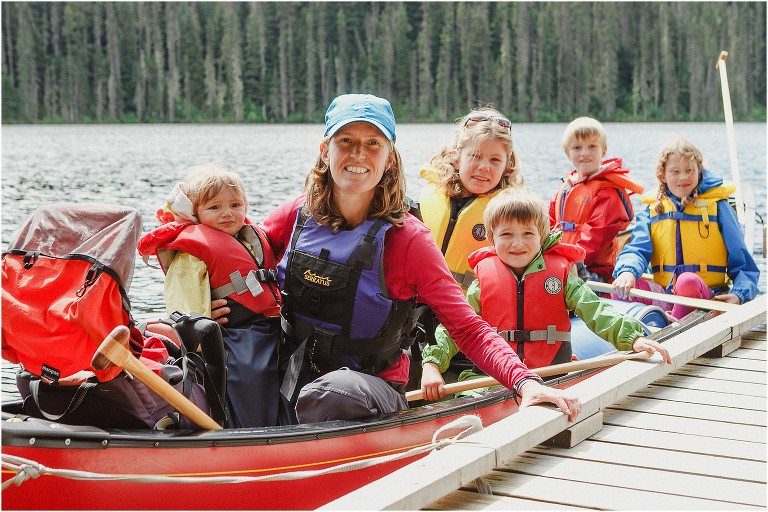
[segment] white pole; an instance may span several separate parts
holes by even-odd
[[[726,60],[728,55],[727,51],[722,51],[716,65],[720,73],[723,103],[730,159],[732,178],[736,186],[735,196],[737,216],[740,224],[744,227],[745,223],[746,206],[743,199],[742,185],[740,180],[733,117],[732,113],[729,86],[727,77]],[[753,247],[747,247],[751,251]]]

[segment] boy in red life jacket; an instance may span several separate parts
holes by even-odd
[[[635,215],[629,196],[643,191],[643,187],[628,178],[629,170],[622,167],[622,160],[618,158],[602,160],[607,150],[607,137],[602,124],[596,120],[588,117],[580,117],[571,122],[566,128],[563,139],[563,148],[574,169],[565,177],[563,186],[551,200],[549,210],[550,228],[562,231],[562,242],[581,246],[587,252],[583,265],[579,264],[579,275],[586,279],[603,282],[611,282],[614,264],[619,248],[618,233],[628,228]]]
[[[476,311],[507,340],[529,369],[571,361],[570,326],[569,311],[581,317],[589,328],[619,349],[659,353],[665,362],[672,363],[668,351],[655,341],[645,339],[639,322],[623,315],[598,297],[573,271],[575,263],[583,259],[584,251],[581,247],[561,242],[561,232],[550,233],[546,203],[531,192],[519,186],[504,190],[489,202],[484,213],[484,223],[491,246],[477,250],[468,257],[477,278],[469,287],[467,299]],[[426,347],[423,352],[423,372],[421,388],[426,399],[433,400],[444,396],[442,372],[446,370],[458,348],[441,325],[436,332],[437,344]],[[461,373],[458,381],[480,377],[479,371],[475,368]]]
[[[175,186],[164,208],[156,212],[162,226],[143,236],[138,245],[141,256],[156,255],[165,273],[164,294],[168,314],[177,311],[211,317],[210,304],[212,299],[226,298],[232,312],[223,335],[227,360],[227,398],[229,417],[226,426],[234,428],[278,425],[279,395],[276,352],[280,334],[279,312],[281,301],[275,275],[276,263],[272,247],[263,231],[246,219],[247,200],[243,182],[235,172],[218,164],[210,163],[193,167],[182,183]]]

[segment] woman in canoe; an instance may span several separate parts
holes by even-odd
[[[326,112],[326,127],[317,160],[306,181],[304,194],[277,207],[262,224],[279,257],[278,282],[284,294],[283,322],[284,338],[280,348],[283,396],[294,405],[299,423],[360,418],[407,409],[404,388],[408,380],[409,360],[405,350],[409,346],[416,300],[429,305],[459,347],[477,366],[520,396],[522,407],[545,402],[554,403],[573,421],[582,408],[578,398],[564,391],[544,386],[539,377],[522,364],[510,346],[469,306],[426,227],[407,212],[406,183],[400,156],[395,147],[395,118],[388,100],[367,94],[347,94],[335,98]],[[212,302],[215,318],[227,314],[223,300]]]

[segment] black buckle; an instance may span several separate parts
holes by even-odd
[[[319,350],[321,354],[332,354],[334,342],[338,335],[339,334],[325,330],[321,328],[315,327],[313,331],[312,336],[316,343],[315,348]]]
[[[514,333],[514,341],[519,343],[520,342],[530,342],[530,330],[515,330]]]
[[[258,281],[267,283],[270,282],[277,282],[276,270],[272,269],[259,269],[255,271]]]

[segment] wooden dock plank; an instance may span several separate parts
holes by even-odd
[[[485,495],[470,491],[458,490],[426,507],[425,510],[455,510],[460,507],[463,510],[573,510],[574,506],[547,502],[537,501],[506,496],[492,495]]]
[[[539,446],[529,451],[528,454],[536,454],[632,467],[648,468],[685,474],[703,475],[720,478],[728,478],[759,483],[766,483],[765,465],[763,462],[734,459],[727,456],[718,456],[667,450],[662,448],[619,445],[589,440],[569,449],[546,446]]]
[[[762,350],[756,350],[742,347],[741,349],[733,353],[728,355],[728,357],[740,358],[745,359],[757,360],[765,362],[766,360],[766,351]]]
[[[560,503],[572,506],[606,510],[751,510],[760,506],[715,501],[695,496],[682,496],[678,494],[664,494],[649,486],[639,489],[631,487],[632,482],[628,480],[621,482],[621,486],[609,486],[570,479],[554,478],[547,475],[511,473],[499,471],[494,471],[483,478],[490,484],[493,493],[524,498],[537,501],[559,499]],[[673,479],[668,475],[662,475],[662,478]]]
[[[766,401],[765,397],[756,397],[731,393],[706,391],[664,386],[655,383],[646,388],[637,391],[631,396],[664,400],[671,402],[680,402],[713,406],[752,410],[766,412]]]
[[[747,482],[695,474],[671,473],[667,471],[606,463],[527,453],[520,456],[513,462],[499,467],[498,470],[509,471],[537,476],[592,483],[600,486],[599,493],[614,493],[616,488],[631,488],[637,490],[651,489],[656,493],[719,501],[724,509],[729,504],[739,504],[755,506],[766,506],[766,487],[763,483]]]
[[[691,362],[691,366],[697,366],[721,368],[725,368],[737,370],[742,370],[754,372],[763,372],[765,369],[765,361],[738,358],[727,356],[720,358],[699,358]]]
[[[741,383],[742,382],[766,385],[766,374],[753,371],[736,370],[725,368],[719,368],[710,366],[690,365],[675,370],[671,373],[678,375],[688,375]]]
[[[768,349],[768,340],[767,342],[764,334],[760,337],[748,337],[752,332],[742,335],[742,348],[765,351]]]
[[[767,397],[767,388],[765,385],[752,383],[740,383],[736,386],[731,385],[719,380],[690,375],[686,376],[677,374],[671,374],[654,382],[652,385],[656,385],[679,388],[714,392],[719,393],[727,391],[730,394],[738,394],[748,396],[763,397]]]
[[[765,443],[766,428],[752,425],[732,424],[725,426],[715,421],[678,417],[654,415],[640,412],[623,411],[609,408],[604,411],[604,424],[609,425],[619,425],[668,432],[688,433],[703,437],[710,437],[724,439],[731,439],[759,443]]]
[[[628,397],[610,408],[615,409],[650,413],[666,417],[680,417],[696,419],[705,419],[711,421],[716,421],[726,424],[754,425],[764,427],[766,426],[766,414],[762,411],[749,410],[718,406],[714,406],[691,403],[672,402],[632,396]]]
[[[615,444],[654,448],[667,450],[725,457],[762,462],[766,463],[766,445],[761,443],[710,437],[705,438],[687,433],[673,432],[668,432],[614,425],[605,425],[601,431],[591,436],[589,440]]]
[[[547,405],[524,409],[451,446],[429,455],[322,507],[328,510],[413,510],[428,506],[458,490],[473,491],[473,481],[480,477],[491,482],[494,493],[500,494],[499,485],[509,486],[508,479],[516,481],[507,494],[511,497],[597,509],[683,509],[694,510],[764,508],[766,484],[706,475],[679,472],[586,460],[526,452],[569,425],[560,413]],[[674,415],[612,409],[612,404],[672,373],[690,375],[688,363],[726,342],[766,322],[766,297],[760,296],[756,300],[707,321],[665,342],[672,358],[672,365],[629,361],[607,369],[568,389],[581,397],[583,418],[603,410],[607,425],[619,424],[629,429],[643,429],[668,435],[685,435],[705,443],[710,440],[720,449],[730,440],[735,440],[740,451],[749,443],[765,447],[765,420],[753,420],[758,411],[730,408],[732,421],[735,411],[745,416],[740,420],[764,425],[725,423],[697,417],[679,417]],[[757,384],[765,381],[764,371],[698,366],[695,373],[731,386],[739,381]],[[684,406],[699,414],[725,408],[698,404],[674,403],[678,408]],[[683,456],[692,456],[693,464],[724,457],[677,450]],[[735,461],[722,471],[735,472],[732,465],[740,461],[750,468],[760,467],[760,461],[731,457]],[[630,407],[656,407],[642,403],[664,401],[629,396]],[[511,465],[518,473],[483,469],[492,463],[495,469]],[[629,443],[619,444],[633,453],[638,447]],[[663,445],[651,448],[658,453],[670,452]],[[535,487],[539,490],[534,494],[526,491]]]

